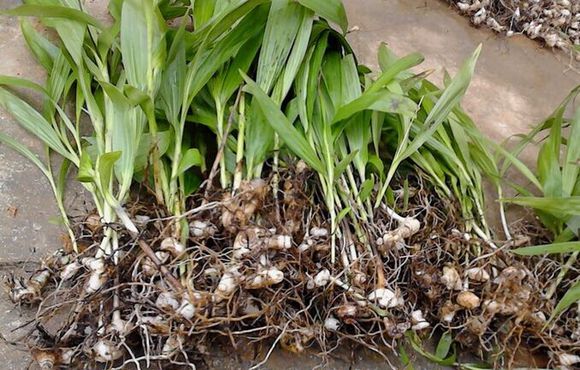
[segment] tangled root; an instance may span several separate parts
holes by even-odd
[[[325,214],[310,202],[318,196],[305,179],[307,173],[287,173],[282,178],[284,195],[274,198],[266,180],[244,183],[236,194],[213,193],[210,206],[188,214],[190,236],[185,246],[168,234],[173,220],[152,212],[147,204],[135,204],[131,212],[142,228],[139,241],[120,231],[117,254],[95,258],[95,249],[103,235],[103,227],[93,228],[78,238],[82,245],[92,245],[79,254],[57,252],[26,280],[12,276],[6,281],[12,300],[21,304],[40,304],[32,334],[25,340],[36,361],[45,368],[64,366],[79,368],[101,363],[110,367],[149,361],[190,365],[204,353],[212,338],[227,338],[230,342],[271,340],[295,354],[314,348],[326,354],[344,344],[363,346],[385,354],[409,331],[428,337],[432,330],[450,331],[461,346],[476,353],[489,353],[487,360],[509,368],[519,345],[553,353],[551,364],[568,366],[578,359],[580,324],[571,311],[550,323],[546,322],[557,300],[544,298],[541,293],[558,272],[558,265],[549,259],[523,259],[508,253],[509,245],[494,250],[484,241],[470,235],[457,216],[459,208],[417,184],[419,189],[411,199],[403,221],[394,220],[384,209],[378,209],[371,224],[363,224],[372,245],[354,240],[345,231],[339,244],[342,264],[330,264],[329,229]]]

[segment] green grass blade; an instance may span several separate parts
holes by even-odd
[[[165,27],[158,11],[150,0],[127,0],[123,2],[120,33],[121,51],[128,83],[148,94],[152,94],[156,87],[156,71],[162,67],[163,53],[165,49],[164,39]]]
[[[104,28],[102,24],[97,19],[82,11],[65,6],[53,5],[38,5],[26,4],[12,9],[0,11],[0,14],[11,16],[31,16],[45,18],[51,18],[64,19],[84,24],[93,26],[100,29]]]
[[[580,108],[577,109],[573,118],[570,123],[570,132],[567,138],[566,153],[562,167],[562,180],[563,196],[571,196],[575,187],[579,180],[580,166]]]
[[[78,161],[74,155],[68,151],[61,141],[58,134],[46,119],[32,107],[21,99],[15,96],[4,89],[0,88],[0,105],[14,117],[22,127],[37,137],[53,150],[64,157],[78,164]]]
[[[266,118],[268,116],[268,122],[286,144],[288,148],[307,163],[313,169],[320,173],[325,173],[325,167],[318,157],[315,151],[304,137],[287,119],[277,106],[253,80],[246,76],[244,78],[247,84],[243,89],[253,95],[255,100]]]
[[[501,199],[501,201],[521,205],[543,211],[560,217],[564,217],[567,215],[580,215],[580,196],[571,196],[573,197],[560,198],[538,197],[527,197],[507,198]]]
[[[305,9],[299,5],[289,0],[273,0],[265,30],[257,70],[257,83],[265,93],[269,95],[286,63],[292,49],[293,44],[302,24],[305,14]]]
[[[580,301],[580,281],[579,281],[571,287],[562,298],[557,305],[554,310],[549,320],[550,322],[561,313],[578,301]]]
[[[39,157],[28,148],[11,137],[1,132],[0,133],[0,141],[8,146],[29,160],[41,170],[44,175],[50,178],[50,173],[46,165],[41,161]]]
[[[33,54],[38,62],[43,66],[46,71],[50,71],[52,68],[53,61],[56,57],[57,53],[59,53],[59,49],[34,29],[33,25],[26,19],[21,19],[20,24],[22,33],[29,49]]]
[[[477,60],[481,51],[482,46],[480,44],[473,54],[466,62],[439,99],[425,120],[424,124],[425,130],[415,137],[405,150],[402,157],[406,158],[417,150],[435,131],[439,126],[447,117],[460,101],[467,89],[474,71]]]
[[[566,242],[532,246],[521,248],[516,249],[512,250],[512,252],[519,255],[530,256],[548,254],[557,254],[577,252],[580,251],[580,241],[574,241],[570,242]]]
[[[342,0],[297,0],[300,4],[314,11],[318,15],[340,26],[341,30],[346,33],[348,29],[348,22],[345,9]]]

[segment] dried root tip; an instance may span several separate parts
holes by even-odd
[[[246,283],[245,287],[248,289],[258,289],[266,287],[280,283],[284,280],[284,273],[275,267],[272,267],[260,270],[255,276]]]
[[[412,330],[417,331],[423,330],[429,327],[430,327],[430,325],[425,319],[421,310],[416,310],[412,312],[411,316]]]
[[[170,325],[166,322],[162,316],[153,316],[155,317],[144,316],[139,319],[138,324],[140,326],[147,326],[151,333],[157,335],[168,335],[171,331]]]
[[[160,248],[161,250],[169,253],[174,257],[178,257],[182,255],[185,251],[185,246],[177,241],[174,237],[169,237],[164,239],[161,243]]]
[[[441,278],[441,282],[450,290],[462,290],[462,284],[460,276],[456,269],[452,267],[445,266],[443,269],[443,274]]]
[[[480,298],[473,293],[468,291],[463,291],[458,294],[457,299],[457,303],[462,307],[468,309],[473,309],[479,307],[480,303]]]
[[[41,296],[42,290],[47,284],[51,275],[50,271],[47,269],[37,270],[26,282],[22,279],[13,277],[9,278],[7,284],[10,289],[10,299],[15,303],[20,303],[31,304],[40,300],[41,300]]]
[[[385,288],[379,288],[372,292],[367,297],[369,301],[376,303],[383,308],[393,308],[402,305],[403,303],[402,299],[398,297],[394,292],[389,289]]]
[[[92,348],[92,354],[95,361],[103,363],[109,363],[115,361],[119,359],[123,356],[124,352],[117,344],[110,340],[104,339],[100,339]]]
[[[361,287],[361,288],[365,286],[366,282],[368,281],[367,277],[364,273],[360,272],[356,272],[352,279],[352,283],[354,286]]]
[[[35,362],[39,365],[40,369],[51,369],[55,368],[59,366],[58,355],[55,350],[51,349],[32,349],[31,354]]]
[[[383,318],[383,322],[385,325],[385,330],[387,334],[390,338],[397,339],[402,338],[404,334],[412,325],[408,322],[396,323],[395,321],[387,317]]]
[[[490,277],[489,273],[483,268],[479,267],[474,267],[476,268],[471,268],[466,271],[465,270],[465,274],[469,279],[469,280],[477,282],[484,282],[489,281]]]
[[[336,315],[343,321],[347,323],[350,323],[354,321],[354,320],[358,315],[359,309],[357,305],[353,304],[345,304],[341,306],[336,310]]]
[[[308,167],[306,163],[302,160],[299,160],[296,165],[296,170],[297,174],[303,173]]]
[[[511,266],[504,269],[498,277],[494,279],[494,283],[498,284],[511,283],[519,284],[526,277],[527,273],[525,269],[524,269]]]
[[[113,318],[110,326],[109,327],[109,331],[118,334],[122,339],[129,335],[134,328],[133,322],[123,320],[118,312],[113,314]]]
[[[329,331],[336,331],[339,329],[340,325],[340,324],[339,320],[338,320],[332,316],[330,316],[325,320],[324,325],[325,329]]]
[[[251,251],[259,248],[262,242],[262,238],[264,235],[264,230],[259,228],[248,228],[248,229],[238,232],[234,241],[233,246],[233,259],[238,260],[242,259],[244,256],[248,255]]]
[[[217,228],[211,223],[197,220],[195,220],[190,223],[189,228],[191,236],[197,239],[201,239],[202,240],[207,239],[213,236],[217,232]]]
[[[181,351],[185,337],[181,335],[174,334],[169,336],[164,345],[161,352],[162,356],[169,358],[176,354],[177,352]]]
[[[455,304],[450,301],[446,301],[444,305],[441,307],[439,316],[442,322],[451,323],[453,320],[457,311],[461,308],[459,306]]]
[[[93,233],[99,230],[102,226],[101,217],[97,214],[93,213],[93,214],[88,215],[85,220],[85,226]]]

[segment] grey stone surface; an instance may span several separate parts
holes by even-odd
[[[345,0],[351,25],[359,28],[348,35],[362,61],[371,66],[376,67],[376,51],[381,41],[386,42],[400,55],[415,51],[421,51],[427,59],[422,67],[435,69],[435,80],[441,77],[441,66],[445,66],[452,74],[457,71],[462,61],[482,42],[484,47],[473,82],[464,101],[464,106],[483,131],[498,141],[517,133],[524,132],[532,125],[548,114],[573,87],[580,82],[580,75],[571,69],[566,55],[554,53],[523,37],[506,38],[500,37],[487,30],[472,29],[467,20],[458,15],[444,3],[436,0]],[[50,222],[58,215],[49,186],[37,169],[27,161],[0,144],[0,267],[4,273],[14,268],[19,261],[36,260],[58,248],[62,230]],[[24,77],[41,82],[45,76],[25,47],[15,18],[0,16],[0,74]],[[30,312],[14,308],[3,294],[0,298],[0,333],[10,340],[19,334],[11,332],[30,316]],[[310,368],[318,364],[317,358],[301,357],[276,351],[266,368]],[[29,362],[28,355],[4,343],[0,343],[0,369],[25,369]],[[28,134],[14,125],[10,117],[0,110],[0,130],[22,141],[39,153],[43,151],[42,146]],[[386,368],[383,362],[367,358],[354,366],[334,361],[328,367],[338,369],[355,368],[359,369]],[[244,366],[232,357],[216,359],[215,367],[239,368]],[[0,0],[0,10],[14,6],[19,2],[14,0]],[[92,0],[89,5],[94,9],[103,9],[104,0]],[[418,362],[417,368],[433,368],[433,365]]]

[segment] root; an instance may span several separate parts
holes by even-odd
[[[580,324],[571,310],[549,324],[547,320],[566,286],[559,287],[550,300],[541,294],[560,271],[551,259],[523,259],[506,252],[516,244],[534,241],[514,235],[510,242],[495,249],[492,243],[465,232],[458,207],[418,185],[404,216],[395,216],[393,209],[384,206],[359,226],[366,236],[362,241],[348,223],[343,222],[337,244],[341,267],[331,264],[330,232],[326,214],[310,202],[320,196],[308,183],[308,172],[279,171],[282,197],[275,199],[266,180],[241,183],[236,193],[217,192],[193,201],[181,217],[189,222],[190,238],[185,246],[170,236],[173,219],[142,203],[127,209],[141,229],[138,235],[117,230],[119,244],[114,254],[95,255],[108,226],[98,226],[90,233],[79,233],[78,245],[90,245],[79,253],[56,252],[28,280],[12,276],[6,279],[12,301],[21,304],[40,304],[31,335],[25,341],[40,366],[92,367],[99,363],[118,368],[128,365],[173,364],[191,367],[207,353],[206,346],[221,338],[235,347],[244,341],[272,344],[254,369],[265,364],[276,345],[297,353],[316,349],[326,356],[344,345],[367,349],[385,356],[408,331],[427,338],[437,330],[451,331],[461,347],[477,353],[497,349],[488,360],[503,366],[513,365],[515,347],[522,345],[553,353],[551,364],[564,366],[578,357]],[[49,333],[44,327],[57,328]],[[573,268],[567,274],[579,274]]]

